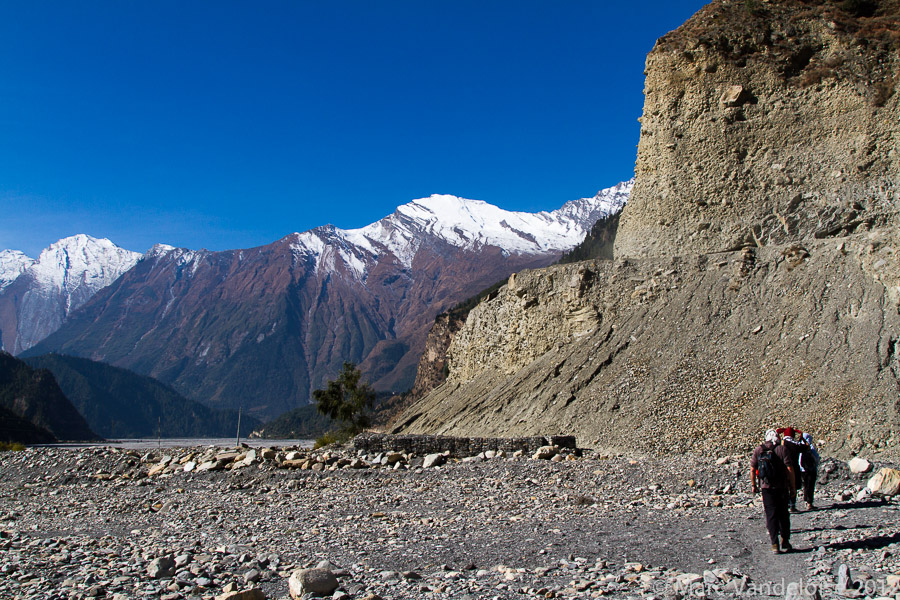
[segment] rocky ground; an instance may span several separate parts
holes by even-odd
[[[398,455],[360,456],[351,451],[312,454],[309,450],[175,449],[144,453],[102,447],[83,449],[42,448],[0,454],[0,597],[13,599],[160,598],[164,600],[211,598],[257,588],[256,597],[289,598],[289,577],[297,568],[322,566],[337,576],[336,598],[617,598],[820,597],[900,598],[900,506],[884,499],[858,498],[868,475],[852,475],[843,462],[825,461],[820,474],[819,510],[792,515],[794,553],[774,556],[767,541],[759,498],[749,494],[746,456],[646,458],[585,453],[541,461],[527,456],[475,457],[430,467],[423,458]]]

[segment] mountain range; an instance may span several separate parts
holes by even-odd
[[[4,347],[28,357],[54,352],[101,361],[159,379],[187,397],[217,408],[244,408],[259,418],[269,418],[309,402],[311,391],[332,377],[346,360],[357,363],[378,391],[404,390],[411,386],[427,332],[438,313],[514,272],[549,265],[582,240],[598,218],[620,211],[632,187],[627,181],[588,198],[568,202],[558,210],[536,214],[505,211],[483,202],[439,194],[402,205],[391,215],[362,229],[348,230],[324,226],[256,248],[215,252],[158,245],[142,256],[116,248],[111,242],[80,236],[63,240],[43,252],[38,262],[8,250],[0,256],[0,328]]]

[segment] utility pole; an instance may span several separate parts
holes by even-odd
[[[240,432],[241,414],[242,406],[239,406],[239,410],[237,422],[236,446],[237,447],[241,446],[240,445]]]

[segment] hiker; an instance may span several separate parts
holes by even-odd
[[[800,466],[802,473],[803,497],[808,510],[815,510],[814,500],[815,486],[818,474],[818,469],[820,461],[820,456],[813,442],[812,436],[808,433],[803,433],[801,439],[800,448],[804,450],[800,457]]]
[[[778,444],[778,435],[775,430],[768,430],[765,435],[765,441],[754,450],[750,462],[750,474],[753,493],[761,492],[767,528],[774,553],[788,552],[792,550],[790,542],[790,523],[789,502],[790,494],[796,493],[794,467],[796,459],[791,447],[784,444]],[[782,542],[779,547],[779,534]]]
[[[799,443],[802,432],[791,427],[777,429],[775,432],[782,436],[782,444],[788,446],[795,459],[793,465],[795,477],[793,491],[790,496],[789,503],[789,510],[794,513],[798,512],[796,504],[797,500],[797,490],[801,488],[803,484],[801,462],[804,454],[808,454],[808,449]]]

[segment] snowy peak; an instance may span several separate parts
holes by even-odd
[[[376,259],[386,251],[392,253],[406,268],[411,265],[423,241],[429,238],[442,241],[456,247],[473,249],[494,245],[509,254],[541,254],[565,251],[580,243],[598,218],[620,211],[628,199],[634,180],[599,191],[594,197],[570,201],[556,211],[533,213],[507,211],[483,201],[437,194],[402,205],[390,216],[360,229],[342,230],[329,225],[296,235],[295,251],[315,261],[316,270],[334,271],[338,258],[359,278],[365,279],[368,262]]]
[[[59,328],[71,312],[85,303],[101,289],[107,286],[135,264],[141,255],[118,247],[110,241],[81,234],[62,239],[45,249],[36,261],[20,253],[8,250],[0,252],[0,303],[0,321],[5,327],[0,333],[3,347],[16,354],[25,350]]]
[[[22,274],[26,269],[34,264],[35,260],[29,257],[20,251],[10,250],[0,250],[0,292]]]
[[[61,291],[71,292],[84,286],[96,291],[108,285],[137,262],[141,254],[120,248],[107,239],[98,239],[84,234],[80,234],[62,239],[45,249],[41,254],[37,262],[26,270],[42,285],[57,289]]]
[[[568,202],[555,212],[558,218],[569,219],[577,221],[592,221],[588,228],[601,217],[621,211],[627,202],[634,184],[634,179],[620,183],[615,186],[601,190],[593,198],[584,198]]]

